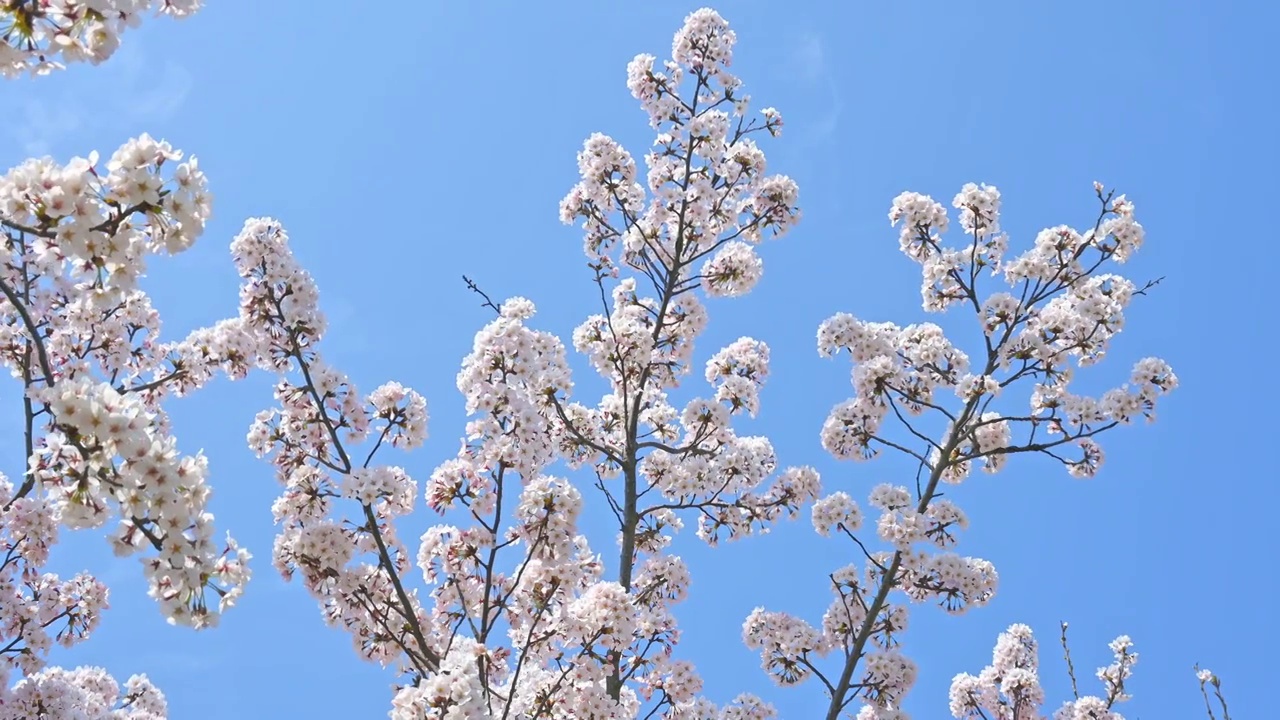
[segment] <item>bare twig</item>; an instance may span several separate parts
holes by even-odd
[[[479,295],[483,300],[480,306],[492,309],[496,313],[500,313],[500,307],[471,279],[464,275],[462,277],[469,290]]]

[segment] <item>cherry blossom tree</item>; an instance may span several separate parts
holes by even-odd
[[[759,410],[758,391],[768,374],[769,348],[761,341],[742,337],[704,363],[710,393],[677,406],[667,396],[693,368],[693,343],[708,321],[699,295],[744,295],[760,277],[759,243],[784,235],[799,218],[794,181],[768,173],[754,136],[779,134],[782,118],[771,108],[752,116],[739,80],[728,72],[735,37],[717,13],[694,12],[675,38],[671,63],[641,55],[629,67],[629,86],[659,133],[643,184],[632,156],[606,135],[591,135],[577,159],[582,178],[561,204],[562,220],[583,223],[586,255],[601,307],[573,333],[572,343],[611,390],[591,405],[574,402],[565,346],[558,338],[529,327],[535,305],[522,297],[490,303],[496,318],[478,333],[456,382],[471,416],[459,454],[435,469],[424,488],[430,506],[459,520],[428,529],[413,556],[395,531],[394,519],[410,510],[419,491],[403,468],[372,463],[385,445],[415,447],[425,438],[425,401],[394,383],[362,397],[348,378],[324,363],[318,347],[326,323],[315,307],[315,284],[290,256],[284,230],[272,220],[251,220],[232,246],[244,282],[240,319],[260,347],[260,364],[281,371],[276,408],[260,414],[248,438],[253,449],[271,457],[285,490],[274,509],[283,529],[273,553],[277,567],[288,576],[298,575],[321,604],[326,621],[349,630],[362,657],[394,667],[405,680],[394,701],[393,717],[634,717],[645,712],[670,717],[765,717],[768,706],[747,694],[722,710],[697,697],[701,685],[691,662],[672,659],[680,634],[669,609],[687,593],[688,569],[667,547],[687,519],[697,518],[699,537],[710,543],[758,532],[818,495],[818,474],[806,466],[781,470],[768,439],[736,435],[730,419]],[[618,525],[617,563],[606,564],[577,529],[583,492],[573,481],[545,472],[561,458],[572,471],[588,466]]]
[[[141,562],[151,593],[169,622],[203,628],[215,623],[219,612],[234,604],[249,576],[246,551],[230,539],[218,542],[209,511],[208,461],[201,455],[183,455],[170,431],[161,400],[199,388],[220,364],[233,376],[247,370],[232,347],[211,352],[207,330],[179,342],[162,342],[159,315],[137,285],[150,255],[182,252],[200,236],[209,212],[209,194],[197,161],[145,135],[124,144],[101,168],[95,154],[60,166],[48,158],[29,160],[0,178],[0,219],[6,256],[1,272],[0,360],[22,384],[26,470],[17,481],[0,478],[0,598],[0,668],[5,676],[16,667],[26,676],[10,697],[1,697],[3,712],[54,712],[59,703],[109,707],[118,695],[113,682],[97,670],[41,673],[52,642],[70,646],[90,636],[107,604],[107,587],[85,572],[67,580],[42,570],[61,529],[100,528],[113,521],[112,547],[121,557],[146,552]],[[134,678],[124,699],[132,718],[161,714],[164,703],[143,678]]]
[[[96,153],[60,165],[49,158],[31,159],[0,177],[0,218],[4,255],[0,276],[0,360],[21,384],[25,469],[19,478],[0,480],[0,718],[157,718],[166,716],[164,696],[142,675],[131,677],[122,687],[101,668],[46,668],[51,645],[72,646],[90,637],[108,604],[108,588],[87,571],[66,579],[44,569],[61,531],[116,526],[109,540],[117,556],[139,555],[153,597],[169,622],[201,629],[216,624],[218,614],[235,603],[249,578],[248,553],[232,540],[218,541],[209,511],[208,460],[180,452],[161,403],[167,397],[191,393],[221,366],[234,377],[248,370],[233,347],[209,348],[210,331],[201,331],[178,343],[160,339],[160,317],[138,284],[150,256],[183,252],[203,233],[212,200],[196,160],[146,135],[126,142],[103,164]],[[153,4],[163,13],[181,16],[197,8],[197,2],[38,2],[9,2],[0,8],[6,43],[0,43],[0,70],[9,77],[27,69],[39,75],[61,66],[54,60],[100,62],[114,50],[119,32]],[[13,688],[8,684],[15,669],[23,676]]]
[[[628,85],[657,133],[642,181],[634,157],[608,136],[592,134],[577,157],[581,179],[561,204],[561,218],[585,230],[584,249],[601,308],[573,331],[572,344],[611,390],[589,404],[576,401],[564,342],[532,327],[534,304],[520,297],[497,303],[468,281],[496,316],[476,337],[456,382],[471,416],[460,451],[425,481],[426,502],[448,518],[425,532],[412,559],[394,524],[411,509],[418,488],[402,468],[372,463],[384,445],[417,446],[425,437],[425,400],[393,383],[362,397],[347,377],[325,365],[317,348],[325,323],[314,307],[315,285],[290,255],[284,230],[272,220],[251,220],[232,248],[244,279],[241,320],[258,336],[264,364],[280,371],[279,407],[259,415],[249,445],[272,459],[285,490],[274,508],[282,527],[274,559],[285,576],[300,574],[330,624],[348,628],[362,657],[393,667],[402,679],[392,717],[765,718],[775,711],[752,693],[720,708],[703,697],[696,667],[677,652],[680,635],[670,608],[687,595],[689,570],[671,548],[684,523],[697,519],[697,536],[709,544],[757,533],[820,495],[819,477],[807,466],[781,470],[767,438],[738,436],[731,418],[759,412],[759,390],[769,373],[769,347],[745,337],[716,352],[702,367],[712,393],[676,404],[672,396],[693,367],[693,345],[709,320],[700,296],[742,296],[761,278],[760,242],[784,235],[800,218],[794,181],[768,172],[755,136],[781,134],[781,115],[771,107],[753,115],[740,81],[730,71],[735,35],[717,13],[703,9],[686,18],[665,64],[641,54],[628,67]],[[1155,357],[1138,362],[1127,383],[1094,399],[1071,392],[1075,370],[1101,361],[1130,301],[1151,289],[1104,270],[1131,257],[1144,240],[1131,202],[1096,185],[1100,214],[1084,233],[1062,226],[1043,231],[1026,253],[1008,258],[995,187],[966,185],[954,201],[966,244],[945,247],[946,208],[926,196],[904,192],[889,213],[905,254],[922,265],[924,308],[938,313],[958,305],[974,312],[980,352],[976,362],[933,323],[902,327],[836,315],[818,330],[820,354],[851,353],[856,396],[834,408],[823,430],[823,445],[838,458],[867,461],[886,449],[911,455],[921,468],[915,488],[886,484],[873,488],[869,503],[880,511],[876,535],[892,549],[873,553],[858,534],[863,511],[844,490],[827,495],[812,505],[814,527],[852,539],[867,565],[833,569],[833,601],[819,628],[785,613],[757,610],[744,623],[744,641],[762,652],[765,673],[785,686],[816,677],[828,694],[831,720],[863,701],[858,718],[898,718],[917,669],[900,648],[911,602],[935,602],[954,614],[989,601],[999,579],[991,563],[951,552],[967,517],[940,489],[961,483],[975,466],[997,473],[1013,454],[1045,454],[1079,477],[1094,476],[1103,460],[1098,435],[1139,418],[1154,419],[1157,399],[1178,386],[1174,371]],[[993,669],[956,679],[951,708],[956,717],[1039,717],[1033,641],[1023,625],[1001,637]],[[587,486],[547,472],[557,460],[590,479],[617,521],[617,559],[593,552],[576,526]],[[1104,670],[1105,698],[1076,698],[1056,713],[1059,720],[1109,716],[1136,656],[1121,638],[1116,664]],[[1011,291],[981,291],[990,276]]]
[[[111,545],[121,555],[140,554],[150,592],[170,622],[207,629],[245,590],[249,553],[230,538],[215,542],[206,459],[179,453],[162,401],[196,391],[218,372],[236,380],[256,371],[276,376],[273,406],[260,412],[248,432],[248,447],[271,464],[282,490],[272,509],[279,528],[272,564],[314,596],[325,623],[349,632],[356,654],[395,673],[391,718],[638,718],[760,720],[777,716],[755,681],[726,706],[707,699],[694,661],[683,656],[672,608],[689,595],[690,571],[677,553],[685,524],[707,545],[757,535],[807,509],[817,534],[845,539],[861,562],[831,569],[831,604],[819,622],[760,607],[743,621],[743,641],[761,654],[764,676],[785,687],[806,683],[828,697],[827,719],[897,720],[917,674],[906,635],[911,605],[928,602],[956,615],[988,603],[999,585],[993,564],[954,552],[967,521],[959,488],[975,468],[998,473],[1013,455],[1041,455],[1079,478],[1094,477],[1103,463],[1102,434],[1141,419],[1154,421],[1158,401],[1179,384],[1171,367],[1155,357],[1137,362],[1124,383],[1094,398],[1072,387],[1078,371],[1102,362],[1131,302],[1152,290],[1114,273],[1145,241],[1132,201],[1097,184],[1098,214],[1083,230],[1052,226],[1016,255],[1000,226],[1000,194],[994,186],[966,184],[952,202],[963,241],[947,245],[947,208],[926,195],[902,193],[888,213],[904,255],[921,266],[923,308],[972,316],[977,323],[952,340],[938,324],[894,325],[838,313],[817,329],[820,355],[850,354],[854,396],[832,408],[821,443],[836,458],[861,462],[900,452],[920,468],[914,482],[875,485],[867,503],[878,511],[874,535],[862,532],[864,510],[846,489],[825,492],[813,467],[781,465],[768,438],[738,434],[734,419],[757,414],[771,359],[767,342],[744,336],[698,361],[693,348],[710,321],[703,298],[741,297],[761,281],[765,241],[784,237],[801,219],[796,182],[769,172],[760,142],[781,135],[783,117],[771,106],[758,111],[731,69],[736,36],[716,11],[691,13],[675,36],[669,62],[641,54],[628,65],[627,84],[656,133],[642,175],[634,157],[608,135],[591,134],[577,158],[580,179],[560,204],[560,218],[582,228],[593,305],[567,341],[537,328],[534,302],[517,296],[498,303],[467,279],[494,317],[480,329],[456,379],[469,416],[458,451],[420,483],[386,456],[427,441],[427,401],[393,380],[364,393],[320,351],[327,329],[316,283],[292,254],[286,229],[270,217],[248,219],[230,247],[242,284],[237,315],[176,342],[159,339],[160,317],[138,285],[150,255],[182,252],[202,234],[212,201],[197,161],[146,135],[127,142],[103,165],[95,154],[63,164],[31,159],[0,179],[0,219],[7,255],[0,277],[0,358],[22,383],[27,470],[0,488],[0,718],[164,718],[165,699],[143,675],[119,684],[100,668],[46,668],[49,647],[86,640],[107,604],[107,587],[85,572],[67,581],[43,570],[60,530],[115,526]],[[199,8],[199,0],[38,0],[0,5],[0,70],[44,74],[70,62],[102,62],[146,10],[182,17]],[[1029,627],[1015,623],[997,639],[991,666],[953,679],[949,710],[959,720],[1043,718],[1037,642]],[[1129,637],[1115,639],[1098,695],[1080,694],[1062,625],[1062,643],[1074,696],[1054,710],[1053,720],[1114,720],[1138,656]],[[593,550],[579,525],[588,492],[609,510],[617,547]],[[598,397],[577,398],[568,344],[609,390]],[[421,498],[438,518],[414,543],[397,529]],[[1207,714],[1230,720],[1217,676],[1198,670]]]

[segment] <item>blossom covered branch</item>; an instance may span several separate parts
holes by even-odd
[[[6,0],[0,3],[0,76],[15,77],[26,71],[40,76],[64,67],[66,63],[87,62],[100,65],[118,49],[121,33],[140,24],[142,15],[148,11],[180,18],[194,13],[203,5],[203,0]]]
[[[822,431],[823,446],[837,458],[865,461],[888,449],[911,456],[923,472],[914,489],[884,483],[873,488],[868,503],[880,511],[875,535],[893,549],[872,553],[859,535],[863,512],[845,491],[818,500],[813,509],[814,529],[827,536],[833,529],[854,540],[867,561],[863,569],[852,564],[832,574],[833,601],[819,629],[788,614],[758,610],[744,623],[745,642],[761,651],[766,671],[781,684],[794,684],[818,675],[830,695],[827,720],[835,720],[853,701],[862,700],[861,720],[902,718],[901,702],[916,678],[916,666],[900,649],[909,607],[890,598],[895,590],[912,602],[934,602],[953,614],[986,604],[996,591],[999,576],[989,562],[951,552],[969,519],[953,501],[938,498],[942,486],[961,484],[977,465],[990,474],[1000,471],[1012,454],[1039,453],[1059,461],[1075,477],[1093,477],[1104,459],[1097,436],[1140,417],[1154,421],[1157,399],[1177,387],[1177,377],[1165,362],[1151,357],[1136,364],[1127,383],[1096,398],[1071,391],[1076,369],[1098,363],[1124,324],[1124,309],[1143,289],[1119,275],[1098,272],[1109,262],[1124,263],[1140,245],[1145,234],[1134,217],[1132,203],[1094,186],[1100,203],[1099,217],[1085,233],[1061,225],[1041,232],[1028,252],[1006,259],[1007,238],[999,228],[1000,193],[993,187],[969,184],[953,200],[967,242],[960,248],[945,247],[942,237],[949,223],[944,207],[926,196],[905,192],[894,200],[889,220],[900,227],[901,251],[922,266],[922,306],[933,313],[961,305],[976,315],[982,351],[976,364],[932,322],[902,327],[839,315],[823,323],[818,332],[819,353],[827,357],[846,350],[852,359],[855,397],[834,407]],[[997,400],[1030,383],[1029,410],[1003,413]],[[983,295],[978,282],[986,275],[1000,277],[1011,290]],[[821,674],[819,660],[835,652],[835,669]]]
[[[180,455],[160,401],[189,392],[206,382],[220,365],[233,376],[243,372],[232,353],[210,352],[197,335],[177,343],[161,341],[159,316],[137,284],[151,254],[183,252],[200,236],[209,213],[209,193],[198,163],[146,134],[123,145],[101,169],[95,154],[60,166],[49,159],[29,160],[0,178],[0,220],[5,258],[0,271],[0,359],[21,382],[26,471],[16,483],[0,477],[0,579],[10,600],[0,606],[0,667],[6,677],[15,668],[27,676],[14,690],[13,703],[54,702],[58,694],[85,692],[115,698],[115,691],[75,684],[99,671],[90,668],[41,674],[52,642],[70,646],[90,636],[107,604],[107,587],[85,572],[67,581],[42,570],[60,529],[100,528],[114,519],[118,523],[111,541],[118,556],[152,550],[142,563],[153,596],[170,622],[201,628],[215,623],[219,613],[235,603],[248,579],[247,552],[230,539],[215,543],[205,457]],[[159,694],[140,685],[129,693],[148,698]]]

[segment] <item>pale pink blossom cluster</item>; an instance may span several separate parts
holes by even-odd
[[[34,398],[48,408],[55,424],[33,456],[28,477],[43,489],[50,512],[69,528],[99,528],[114,514],[122,519],[112,540],[117,555],[128,555],[152,545],[159,554],[142,562],[151,593],[170,622],[198,627],[217,621],[207,604],[206,586],[215,591],[218,611],[235,604],[248,578],[247,553],[228,537],[225,547],[214,541],[213,515],[205,510],[211,490],[205,482],[207,462],[203,456],[185,457],[178,455],[174,438],[158,431],[142,400],[135,394],[122,394],[110,385],[77,378],[64,380],[51,387],[31,391]]]
[[[823,536],[829,536],[833,528],[848,532],[857,531],[862,525],[862,512],[854,499],[843,491],[838,491],[814,501],[811,512],[813,525],[817,533]]]
[[[67,275],[67,281],[88,283],[95,292],[79,299],[100,311],[136,288],[136,280],[146,270],[146,255],[159,252],[176,253],[186,249],[201,235],[209,215],[212,198],[195,157],[183,161],[183,153],[145,134],[122,145],[100,169],[96,152],[61,166],[50,158],[30,159],[0,178],[0,210],[6,230],[28,236],[29,246],[21,248],[27,258],[43,275]]]
[[[37,718],[88,720],[164,720],[167,716],[167,704],[164,697],[145,675],[134,675],[127,680],[122,688],[104,669],[95,667],[79,667],[73,670],[51,668],[27,675],[13,689],[0,696],[0,720],[30,720]]]
[[[992,663],[976,676],[962,672],[953,679],[950,691],[950,711],[957,720],[1040,720],[1045,696],[1039,679],[1038,645],[1030,627],[1016,623],[998,637],[993,654]],[[1114,708],[1116,704],[1130,700],[1124,685],[1138,659],[1138,654],[1132,650],[1133,644],[1128,636],[1120,636],[1109,644],[1114,658],[1112,663],[1097,670],[1096,675],[1103,685],[1103,694],[1095,696],[1078,695],[1073,669],[1071,679],[1075,697],[1062,705],[1052,716],[1053,720],[1125,720]],[[1063,629],[1063,643],[1066,648],[1065,623]]]
[[[42,75],[63,67],[65,63],[88,62],[96,65],[106,60],[118,49],[121,35],[125,30],[139,25],[143,14],[150,12],[184,18],[201,8],[204,0],[16,0],[0,4],[0,28],[5,29],[0,39],[0,76],[13,77],[25,72]]]
[[[744,337],[717,352],[707,363],[705,375],[707,381],[716,386],[716,400],[727,404],[732,414],[744,410],[753,418],[759,410],[759,390],[769,371],[769,347],[760,341]]]
[[[765,669],[774,681],[782,685],[795,684],[809,676],[813,668],[811,657],[825,655],[832,647],[832,636],[818,630],[803,620],[785,613],[767,612],[762,608],[756,608],[743,624],[743,642],[749,649],[761,650]]]

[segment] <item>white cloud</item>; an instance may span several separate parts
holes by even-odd
[[[801,80],[810,83],[815,83],[827,74],[824,43],[821,37],[816,33],[810,32],[803,34],[796,46],[793,58],[797,74]]]
[[[115,55],[101,66],[71,75],[70,71],[23,82],[28,88],[26,96],[19,99],[16,115],[5,130],[26,156],[85,154],[90,148],[65,148],[64,143],[86,129],[131,136],[145,131],[149,125],[169,119],[179,110],[192,88],[193,76],[186,68],[170,60],[150,57],[139,42],[125,42]]]
[[[49,155],[53,150],[52,144],[56,138],[72,134],[80,127],[79,114],[62,104],[45,102],[34,98],[23,98],[16,115],[15,121],[10,126],[10,132],[28,158]]]
[[[823,143],[835,133],[838,127],[841,113],[841,100],[834,77],[830,69],[824,40],[820,34],[810,31],[801,35],[794,46],[791,59],[792,73],[796,80],[810,89],[825,92],[827,99],[817,101],[814,115],[807,118],[800,132],[808,141],[817,144]]]
[[[192,75],[186,68],[170,60],[165,60],[159,68],[144,53],[139,44],[123,46],[104,68],[114,71],[117,81],[116,86],[125,91],[116,96],[117,110],[123,118],[134,124],[141,122],[166,120],[174,115],[188,96],[193,83]]]

